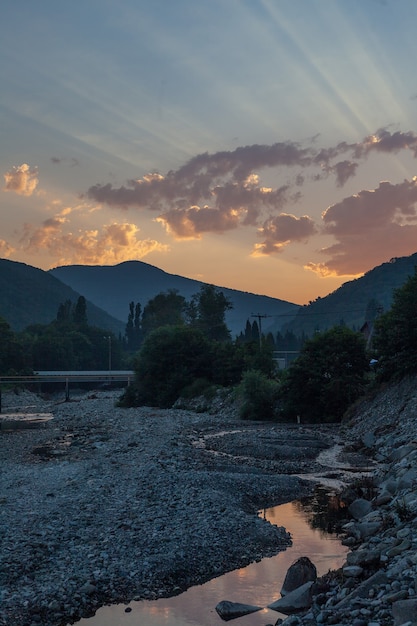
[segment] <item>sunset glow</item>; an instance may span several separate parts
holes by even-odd
[[[248,2],[214,0],[210,2],[131,0],[71,4],[4,0],[0,27],[2,140],[0,148],[0,256],[45,269],[65,264],[116,264],[130,259],[143,260],[168,272],[235,289],[264,294],[302,304],[331,292],[343,283],[395,257],[417,252],[417,87],[413,81],[417,44],[414,31],[417,9],[414,0],[296,0],[255,0]]]

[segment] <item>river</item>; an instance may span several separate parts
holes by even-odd
[[[341,543],[337,535],[324,529],[332,530],[334,521],[340,512],[341,504],[337,497],[323,489],[318,489],[315,497],[277,506],[260,512],[269,522],[284,527],[292,534],[293,546],[272,557],[263,559],[244,568],[227,573],[204,584],[192,587],[178,596],[151,601],[134,601],[127,605],[115,605],[99,609],[94,617],[78,621],[76,626],[220,626],[224,623],[215,610],[216,605],[223,600],[251,604],[263,607],[261,611],[233,620],[235,626],[264,626],[286,616],[264,607],[280,598],[280,590],[287,571],[291,564],[301,556],[308,556],[315,565],[320,576],[333,569],[337,569],[344,563],[347,550]]]

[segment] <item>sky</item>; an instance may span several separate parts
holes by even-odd
[[[0,257],[25,263],[45,270],[66,264],[111,265],[137,259],[172,273],[217,285],[304,304],[321,297],[390,259],[417,253],[417,37],[417,3],[413,0],[78,0],[2,0],[0,42]]]

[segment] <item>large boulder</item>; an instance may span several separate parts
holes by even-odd
[[[301,557],[291,565],[286,574],[281,591],[281,595],[284,596],[289,593],[310,581],[314,582],[317,578],[317,571],[315,566],[308,557]]]
[[[312,603],[312,592],[311,588],[314,584],[313,581],[309,581],[296,589],[287,594],[287,595],[268,605],[268,608],[288,615],[302,611],[303,611],[311,607]]]
[[[258,611],[262,609],[262,607],[240,603],[233,602],[224,600],[218,603],[216,607],[215,606],[216,611],[222,620],[227,621],[250,614]]]

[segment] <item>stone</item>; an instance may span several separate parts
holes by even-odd
[[[362,567],[369,567],[378,566],[380,561],[380,550],[373,550],[359,549],[355,551],[348,553],[346,559],[348,566],[354,565]]]
[[[284,596],[290,592],[300,587],[310,581],[314,582],[317,578],[317,571],[315,566],[308,557],[301,557],[291,565],[287,571],[281,590],[281,595]]]
[[[383,585],[388,583],[388,578],[385,572],[380,570],[374,574],[367,579],[362,582],[356,587],[355,587],[351,593],[335,605],[337,609],[346,607],[351,605],[352,600],[359,598],[368,598],[370,590],[375,586]]]
[[[351,503],[348,509],[350,514],[356,519],[359,520],[366,516],[372,509],[372,505],[371,502],[363,498],[358,498]]]
[[[278,612],[281,612],[287,615],[305,610],[311,607],[312,601],[312,595],[311,588],[314,581],[310,581],[290,592],[283,597],[268,605],[269,608]]]
[[[363,572],[363,568],[359,566],[355,565],[350,565],[352,566],[347,566],[343,567],[343,574],[347,577],[357,578],[361,576]]]
[[[222,601],[216,605],[215,609],[218,614],[223,621],[227,621],[241,617],[262,610],[262,607],[240,603],[233,602],[224,600],[226,601]]]
[[[359,533],[361,540],[366,539],[377,533],[381,527],[381,522],[361,522],[356,525],[356,529]]]

